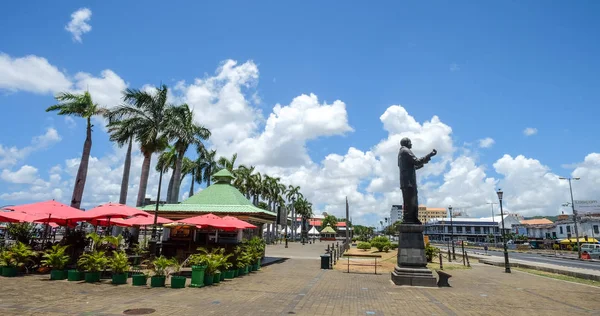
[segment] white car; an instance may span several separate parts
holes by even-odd
[[[600,259],[600,244],[582,244],[581,246],[581,250],[582,254],[589,254],[591,259]]]

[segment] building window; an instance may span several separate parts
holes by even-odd
[[[556,232],[552,232],[552,238],[555,239],[557,238]]]
[[[550,239],[550,233],[545,233],[546,239]]]
[[[462,233],[463,229],[463,227],[462,226],[458,226],[457,225],[456,230],[458,233]]]
[[[559,226],[559,233],[562,234],[563,234],[563,227],[561,226]]]
[[[471,233],[471,227],[469,226],[466,227],[466,232],[467,234]]]
[[[481,232],[481,228],[479,227],[475,227],[474,230],[475,234],[480,234]]]
[[[594,234],[600,234],[599,227],[598,225],[593,225],[593,228]]]
[[[569,233],[571,232],[571,227],[570,226],[566,226],[566,230],[568,234]]]

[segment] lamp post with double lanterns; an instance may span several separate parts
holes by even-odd
[[[502,228],[502,237],[504,250],[505,268],[505,272],[507,273],[511,273],[507,248],[507,244],[505,232],[504,216],[503,211],[503,206],[502,202],[503,198],[503,192],[500,188],[499,190],[498,188],[497,195],[499,199],[499,202],[501,214]]]
[[[455,250],[454,239],[453,219],[453,213],[452,211],[453,209],[451,205],[448,206],[450,217],[450,222],[451,238],[452,250],[452,254],[453,260],[456,260]]]

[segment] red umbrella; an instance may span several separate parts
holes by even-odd
[[[116,219],[111,221],[111,219],[109,218],[99,218],[95,219],[89,219],[85,221],[95,226],[107,226],[114,225],[124,227],[131,227],[132,225],[125,223],[123,219]]]
[[[34,221],[36,217],[22,212],[16,212],[13,211],[9,212],[0,212],[0,222],[18,223],[27,222],[34,222]]]
[[[231,221],[225,220],[222,218],[213,214],[204,215],[188,218],[180,220],[180,222],[187,224],[205,226],[210,226],[215,228],[224,229],[233,229],[238,228]]]
[[[107,203],[96,207],[86,212],[78,219],[82,221],[86,221],[92,219],[103,219],[126,218],[136,216],[148,216],[149,214],[136,208],[121,204],[115,203]]]
[[[47,201],[16,206],[5,207],[5,209],[13,210],[15,212],[21,212],[32,216],[36,222],[54,222],[62,225],[68,221],[72,221],[77,218],[85,214],[83,211],[58,202],[53,200]]]
[[[154,223],[154,216],[143,217],[141,216],[136,216],[138,217],[134,217],[123,220],[121,221],[132,226],[142,226],[153,225]],[[165,224],[173,222],[173,221],[166,218],[161,217],[157,217],[157,224]]]
[[[226,216],[221,219],[229,221],[233,224],[238,226],[236,228],[244,229],[249,228],[257,228],[257,226],[256,226],[232,216]]]

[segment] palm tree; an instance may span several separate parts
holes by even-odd
[[[226,169],[232,173],[234,173],[235,167],[235,163],[237,159],[237,153],[234,153],[232,156],[231,160],[230,160],[225,157],[220,157],[218,161],[218,165],[220,169]]]
[[[152,154],[163,150],[166,146],[168,142],[165,133],[166,118],[166,113],[171,106],[167,104],[167,95],[168,89],[166,85],[162,85],[161,87],[157,87],[155,93],[151,93],[137,89],[126,89],[123,93],[123,99],[126,104],[116,107],[110,114],[109,119],[113,121],[116,120],[126,120],[127,124],[132,126],[136,132],[135,139],[140,143],[141,151],[144,157],[136,206],[143,206],[145,198],[151,163]]]
[[[169,124],[167,126],[168,132],[168,137],[175,140],[174,146],[177,152],[177,155],[174,172],[174,178],[177,180],[181,178],[182,166],[183,159],[186,152],[190,145],[200,146],[203,140],[206,140],[210,137],[211,133],[207,128],[194,122],[194,115],[187,104],[183,104],[172,108],[168,112],[169,119],[168,120]],[[179,198],[180,185],[180,181],[175,181],[172,192],[169,196],[172,203],[177,203]]]
[[[89,92],[86,91],[82,94],[75,94],[64,92],[59,94],[55,97],[59,104],[53,105],[47,108],[45,112],[58,111],[58,115],[63,115],[80,117],[86,119],[87,123],[86,130],[86,137],[84,143],[82,154],[75,182],[71,203],[71,207],[80,208],[82,196],[84,191],[87,174],[89,160],[92,144],[92,129],[91,118],[95,115],[100,115],[105,114],[106,110],[94,103]]]
[[[191,182],[190,189],[188,197],[189,197],[193,196],[194,192],[194,184],[196,181],[195,173],[198,168],[198,160],[192,160],[187,157],[184,157],[182,164],[182,168],[181,175],[180,184],[182,183],[184,179],[188,174],[191,175]]]
[[[301,227],[301,234],[302,238],[304,238],[306,230],[306,225],[304,225],[305,222],[313,216],[312,209],[312,204],[305,199],[303,198],[299,198],[301,199],[296,200],[294,204],[294,208],[295,208],[297,214],[298,214],[302,217],[302,221],[303,225]]]
[[[177,153],[175,147],[168,145],[166,149],[159,155],[156,167],[156,171],[158,172],[162,171],[164,173],[168,172],[170,169],[174,169],[177,157]],[[173,190],[175,180],[174,173],[171,173],[171,175],[168,186],[166,198],[166,203],[171,203],[170,197]]]
[[[123,145],[128,144],[128,146],[125,160],[120,193],[119,204],[126,204],[127,200],[128,188],[131,165],[131,155],[133,140],[134,135],[135,137],[135,130],[131,126],[126,124],[126,121],[114,121],[116,122],[111,122],[107,125],[108,131],[110,135],[109,139],[114,142],[120,147],[125,146]]]
[[[198,168],[203,171],[196,174],[196,181],[200,183],[206,182],[208,188],[211,184],[211,178],[212,174],[218,170],[218,164],[215,159],[216,155],[216,150],[207,151],[203,146],[202,148],[198,148],[198,152],[200,163]]]
[[[296,211],[293,205],[293,201],[294,201],[300,197],[304,197],[303,196],[300,192],[300,186],[297,186],[289,185],[287,190],[286,197],[290,202],[291,200],[290,204],[292,211],[292,239],[295,240],[296,220]]]

